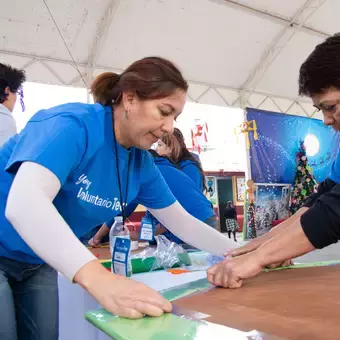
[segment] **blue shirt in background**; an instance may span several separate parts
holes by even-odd
[[[203,222],[215,215],[211,202],[207,199],[194,181],[185,173],[179,169],[165,157],[156,157],[154,159],[155,163],[176,199],[183,207],[187,212],[199,220]],[[184,242],[168,230],[163,234],[170,240],[179,244]],[[181,227],[185,228],[185,224]]]
[[[209,218],[215,216],[215,214],[211,203],[199,189],[192,179],[183,171],[179,169],[170,161],[164,157],[157,157],[153,160],[164,178],[174,196],[187,212],[201,221],[205,221]]]
[[[53,204],[77,237],[81,237],[95,227],[113,218],[121,212],[114,144],[114,135],[112,127],[112,109],[98,104],[71,103],[40,111],[32,117],[20,134],[13,136],[0,150],[0,256],[28,263],[42,263],[42,261],[21,238],[6,218],[4,214],[8,193],[16,173],[21,163],[27,161],[38,163],[53,172],[58,178],[61,184],[61,189],[54,200]],[[118,144],[118,154],[122,193],[125,199],[126,179],[128,160],[130,154],[129,186],[127,204],[133,201],[149,208],[157,209],[166,207],[174,203],[175,199],[153,161],[152,157],[148,152],[133,148],[127,150]],[[31,198],[34,200],[34,191]]]
[[[179,166],[182,171],[194,182],[201,192],[203,192],[204,188],[203,187],[203,177],[202,173],[201,173],[197,163],[191,160],[184,160],[179,162]]]

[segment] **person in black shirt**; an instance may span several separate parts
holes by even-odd
[[[233,233],[234,238],[235,242],[237,242],[236,235],[236,233],[239,227],[237,220],[237,213],[235,207],[233,206],[231,201],[228,201],[225,209],[224,214],[225,223],[229,238],[231,238],[231,233]]]
[[[340,154],[338,153],[331,170],[329,177],[319,185],[318,192],[310,197],[303,207],[294,215],[264,236],[255,240],[233,252],[226,254],[234,257],[208,269],[208,280],[215,285],[232,288],[241,287],[243,280],[259,274],[265,266],[277,263],[303,255],[316,249],[320,249],[337,242],[340,238]],[[323,113],[325,125],[333,127],[335,131],[340,131],[340,33],[337,33],[318,45],[302,65],[300,69],[299,82],[299,94],[311,97],[315,107]]]

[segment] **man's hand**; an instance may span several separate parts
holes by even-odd
[[[207,270],[208,281],[216,286],[227,288],[238,288],[242,286],[243,280],[255,276],[261,272],[263,268],[254,251],[252,253],[240,256],[236,258],[228,259],[212,267]]]
[[[280,267],[288,267],[294,265],[294,264],[293,260],[289,259],[291,260],[288,260],[281,262],[273,264],[267,265],[266,268],[270,269],[274,269]]]

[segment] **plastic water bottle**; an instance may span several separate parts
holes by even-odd
[[[110,230],[109,238],[110,240],[110,247],[112,262],[111,267],[111,271],[121,275],[132,276],[132,267],[130,255],[131,245],[130,233],[128,228],[124,227],[123,222],[123,218],[120,216],[115,217],[115,221]],[[118,242],[119,246],[116,247],[116,241],[119,239],[125,239],[129,241],[125,242],[123,248],[121,242]],[[125,254],[125,249],[127,251]]]
[[[123,217],[121,216],[117,216],[116,215],[115,220],[110,230],[109,234],[109,238],[111,257],[112,257],[114,249],[114,247],[117,235],[122,233],[124,229],[123,222]]]

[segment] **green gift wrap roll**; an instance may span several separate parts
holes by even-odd
[[[144,258],[135,258],[131,259],[132,269],[133,274],[143,273],[145,272],[149,272],[152,270],[159,270],[163,269],[162,267],[158,267],[156,263],[156,258],[154,257],[148,257]],[[182,266],[189,266],[191,265],[191,261],[189,256],[185,251],[184,253],[180,253],[176,256],[178,256],[178,262],[173,265],[172,268],[174,268]],[[105,260],[100,262],[102,263],[102,264],[105,268],[110,269],[111,267],[111,260]]]

